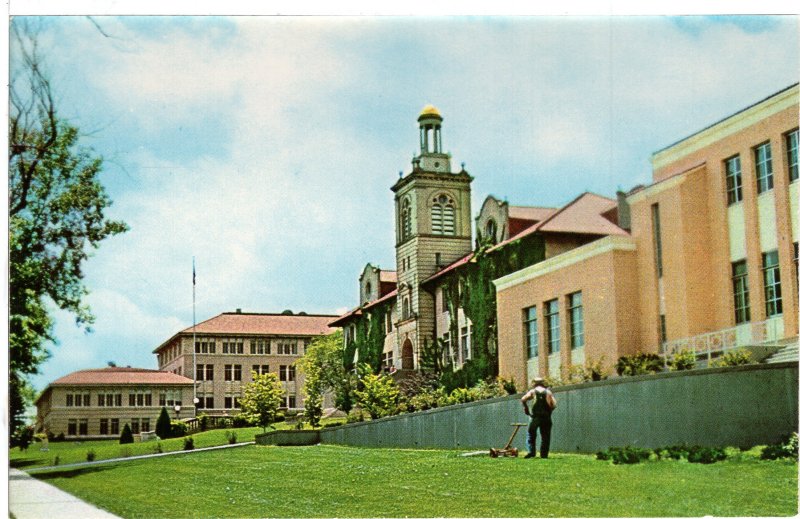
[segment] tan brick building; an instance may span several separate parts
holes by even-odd
[[[157,347],[153,352],[157,355],[159,369],[188,377],[194,372],[196,383],[197,412],[215,416],[233,415],[239,412],[242,387],[252,380],[252,372],[261,373],[269,372],[277,374],[286,391],[285,408],[299,408],[303,406],[303,378],[294,364],[304,353],[306,348],[314,338],[331,333],[328,323],[337,316],[328,315],[245,313],[238,311],[224,313],[179,332]]]
[[[37,430],[46,431],[56,436],[63,434],[67,439],[117,438],[125,424],[129,424],[134,434],[154,430],[162,407],[167,407],[172,418],[193,416],[192,395],[192,380],[176,374],[162,371],[125,367],[109,367],[100,369],[81,370],[62,377],[49,384],[37,399]]]
[[[794,85],[652,155],[653,185],[635,188],[620,198],[614,210],[603,214],[625,231],[574,248],[574,243],[559,252],[557,245],[542,262],[496,280],[500,375],[526,381],[537,375],[560,377],[564,369],[590,358],[613,366],[618,357],[638,350],[670,354],[685,348],[711,356],[733,347],[797,343],[798,170],[798,85]]]

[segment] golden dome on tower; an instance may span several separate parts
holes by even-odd
[[[431,104],[426,104],[423,108],[420,114],[418,119],[428,118],[432,117],[437,118],[441,120],[442,116],[437,108]]]

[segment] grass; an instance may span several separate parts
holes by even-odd
[[[158,458],[70,470],[52,470],[35,476],[122,517],[172,518],[197,517],[603,517],[702,516],[794,516],[797,512],[798,465],[794,460],[762,461],[747,453],[709,466],[679,461],[663,461],[623,466],[595,460],[593,456],[554,453],[549,460],[513,458],[463,457],[456,451],[375,449],[322,445],[310,447],[252,447],[199,453],[173,458]]]
[[[17,448],[9,449],[10,466],[22,469],[55,465],[55,457],[59,458],[58,464],[62,465],[87,461],[87,452],[92,449],[96,454],[95,461],[100,460],[149,454],[153,454],[159,444],[163,452],[183,451],[183,437],[162,440],[120,445],[118,440],[108,440],[49,442],[48,451],[41,451],[42,443],[32,443],[25,452]],[[229,444],[225,433],[231,431],[237,434],[237,443],[253,441],[256,434],[262,433],[262,428],[257,427],[230,429],[217,429],[191,434],[196,449],[201,448]]]

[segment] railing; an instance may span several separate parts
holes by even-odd
[[[708,361],[714,356],[720,355],[732,350],[748,347],[773,347],[783,338],[783,319],[777,318],[764,321],[745,324],[730,328],[666,342],[661,345],[661,353],[666,360],[682,350],[692,351],[698,358],[706,357]]]

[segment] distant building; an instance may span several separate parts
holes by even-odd
[[[62,434],[69,439],[82,439],[118,437],[126,423],[130,425],[133,434],[153,430],[162,407],[166,407],[172,418],[193,416],[192,395],[192,380],[174,373],[145,369],[125,367],[109,367],[98,369],[81,370],[62,377],[49,384],[35,402],[37,409],[37,430],[44,431],[56,436]]]
[[[538,376],[564,377],[569,367],[591,359],[613,366],[620,356],[640,351],[671,354],[684,349],[699,352],[701,362],[732,348],[788,345],[795,352],[786,358],[797,360],[798,303],[798,182],[798,85],[794,85],[652,155],[654,184],[622,194],[614,209],[624,233],[613,233],[496,280],[500,375],[522,381]]]
[[[243,386],[252,380],[252,372],[277,374],[286,391],[285,407],[291,409],[303,407],[302,378],[295,365],[313,339],[332,332],[327,324],[337,316],[327,315],[247,313],[237,312],[224,313],[179,332],[154,349],[160,370],[190,377],[194,371],[197,388],[197,414],[204,413],[211,416],[222,416],[239,412]]]

